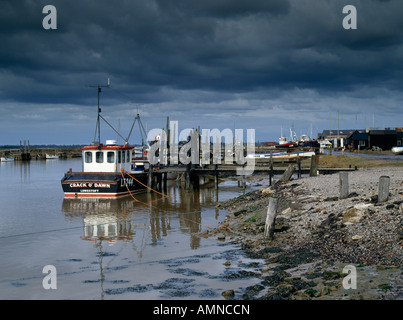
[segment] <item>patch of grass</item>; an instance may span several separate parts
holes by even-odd
[[[254,215],[245,220],[245,222],[256,222],[259,217],[259,215],[257,214]]]
[[[394,160],[393,159],[389,160],[381,159],[382,160],[361,157],[357,156],[333,155],[321,155],[319,162],[319,167],[326,168],[346,168],[350,167],[366,168],[371,167],[392,166],[396,166],[398,167],[403,166],[403,162]]]
[[[310,288],[306,290],[305,289],[304,293],[307,294],[307,295],[312,297],[315,296],[315,295],[318,291],[314,289]]]

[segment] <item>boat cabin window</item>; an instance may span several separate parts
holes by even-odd
[[[130,161],[130,150],[127,150],[127,154],[126,159],[129,164]]]
[[[118,156],[118,163],[121,163],[121,152],[119,151],[117,152]]]
[[[122,155],[122,163],[125,163],[126,162],[125,157],[125,151],[121,151]]]
[[[111,151],[107,152],[107,162],[110,163],[114,163],[115,161],[115,152]]]
[[[87,151],[86,153],[85,151],[85,162],[88,163],[92,163],[92,153],[91,151]]]
[[[99,163],[103,163],[104,159],[103,155],[105,154],[101,151],[97,151],[99,152],[96,152],[96,162]]]

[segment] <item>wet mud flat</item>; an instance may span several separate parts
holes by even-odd
[[[128,280],[126,276],[121,277],[126,280],[120,280],[118,269],[104,268],[104,277],[88,282],[98,286],[102,281],[104,289],[103,296],[107,299],[221,299],[227,298],[240,300],[248,298],[248,284],[257,283],[264,260],[245,257],[239,246],[226,243],[221,243],[219,251],[209,252],[188,256],[171,258],[145,263],[149,274],[155,272],[155,276],[142,279],[139,275],[135,281]],[[125,265],[121,265],[122,275],[127,274],[122,270],[133,269],[132,261],[127,261]],[[158,271],[163,270],[164,277],[158,277]],[[144,269],[145,266],[135,263],[135,267]]]
[[[369,300],[378,299],[399,300],[403,299],[403,171],[395,167],[362,169],[349,173],[349,196],[345,199],[339,199],[339,174],[314,177],[306,177],[269,187],[264,177],[252,178],[249,184],[262,185],[259,189],[219,204],[218,208],[228,210],[228,215],[222,224],[223,228],[205,231],[200,235],[240,244],[245,254],[251,258],[265,260],[258,276],[260,282],[245,288],[245,299],[291,299],[295,300],[314,299],[360,299]],[[274,195],[280,198],[274,236],[272,240],[264,239],[264,227],[269,198]],[[379,177],[387,175],[391,177],[389,199],[381,204],[377,202],[378,183]],[[344,285],[343,281],[350,273],[345,268],[352,265],[356,272],[356,289]]]

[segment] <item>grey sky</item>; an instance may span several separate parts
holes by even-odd
[[[105,84],[109,76],[112,86],[102,92],[101,103],[103,116],[116,126],[119,120],[123,136],[127,134],[138,107],[143,121],[149,129],[165,126],[166,116],[179,121],[180,130],[190,127],[256,129],[256,140],[265,141],[278,140],[282,127],[285,134],[293,124],[297,134],[314,132],[337,127],[337,110],[341,129],[370,126],[403,126],[401,114],[402,96],[403,36],[403,1],[278,0],[246,1],[237,0],[177,1],[156,0],[98,1],[0,1],[0,144],[17,144],[22,139],[30,139],[32,144],[52,143],[61,144],[89,143],[93,139],[97,103],[96,90],[87,85]],[[358,30],[346,30],[342,28],[343,7],[349,4],[356,6]],[[57,30],[44,30],[42,8],[50,3],[57,8]],[[117,137],[104,126],[104,139]]]

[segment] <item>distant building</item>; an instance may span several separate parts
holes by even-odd
[[[397,140],[396,146],[403,146],[403,128],[396,128]]]
[[[346,143],[347,147],[354,150],[361,149],[370,149],[374,147],[378,147],[384,150],[389,150],[395,146],[399,146],[403,145],[403,128],[391,128],[387,127],[385,128],[367,128],[364,130],[354,130],[347,138]]]
[[[337,130],[323,130],[323,132],[319,134],[318,135],[317,139],[319,140],[323,140],[327,139],[328,140],[332,140],[340,138],[346,139],[349,135],[355,131],[354,129],[347,129],[339,130],[335,129]]]
[[[370,128],[367,130],[368,134],[368,140],[369,148],[375,147],[379,147],[383,150],[389,150],[393,147],[397,145],[397,134],[395,128],[382,128],[384,129],[376,128]]]
[[[364,130],[354,130],[346,139],[346,145],[351,149],[355,150],[359,150],[368,149],[369,145],[368,142],[368,133]]]

